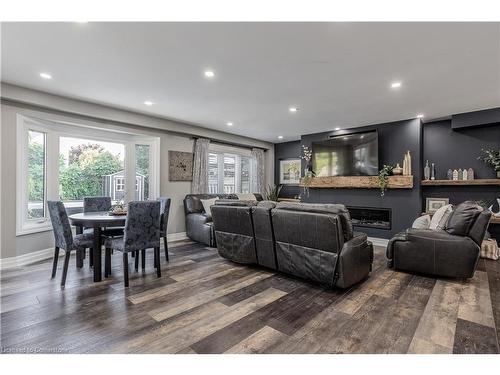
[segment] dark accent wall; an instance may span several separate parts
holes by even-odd
[[[423,124],[418,120],[408,120],[350,129],[305,135],[301,136],[301,141],[289,142],[275,145],[276,161],[276,173],[275,182],[279,183],[279,159],[284,158],[301,157],[301,144],[309,146],[315,141],[327,139],[332,136],[375,130],[379,132],[379,168],[384,164],[402,163],[404,153],[409,149],[412,155],[412,170],[414,177],[414,189],[389,189],[382,198],[378,189],[310,189],[309,197],[305,196],[303,190],[298,187],[285,187],[280,196],[289,197],[300,194],[303,202],[340,203],[351,206],[392,208],[392,230],[387,230],[357,227],[356,230],[362,231],[373,237],[390,238],[396,233],[410,227],[414,219],[425,210],[425,201],[427,197],[446,197],[450,199],[450,203],[457,204],[466,200],[481,200],[493,205],[495,213],[500,209],[496,203],[496,198],[500,198],[500,188],[496,186],[421,186],[425,161],[434,162],[437,168],[437,179],[445,179],[448,168],[474,168],[476,178],[496,178],[494,170],[477,159],[483,149],[491,148],[500,150],[500,122],[492,123],[491,119],[498,115],[499,107],[489,110],[479,111],[451,116],[450,120],[437,121]],[[453,120],[457,127],[453,129]],[[302,166],[303,170],[305,166],[304,160]]]
[[[384,164],[394,165],[399,162],[402,167],[404,153],[409,149],[412,157],[412,171],[414,176],[414,189],[391,189],[386,191],[385,196],[381,197],[379,189],[310,189],[309,198],[302,193],[302,201],[318,203],[341,203],[349,206],[390,208],[392,212],[392,230],[386,230],[374,228],[356,228],[356,230],[362,231],[373,237],[384,238],[390,238],[395,234],[409,227],[421,211],[421,197],[420,190],[421,168],[420,164],[421,156],[422,125],[419,119],[401,121],[343,130],[306,135],[302,136],[301,143],[309,147],[313,142],[327,139],[331,136],[335,136],[377,130],[379,139],[379,168]],[[305,168],[305,162],[301,167]]]
[[[436,179],[446,179],[446,173],[448,169],[473,168],[475,173],[475,178],[495,178],[496,174],[492,168],[476,158],[481,155],[481,149],[500,149],[500,123],[492,124],[487,126],[452,129],[452,120],[428,123],[424,124],[424,141],[423,163],[427,160],[436,164]],[[449,198],[451,203],[456,204],[468,200],[481,200],[494,205],[496,212],[498,209],[495,198],[500,198],[500,186],[426,186],[422,188],[423,195],[422,208],[425,209],[425,201],[427,197],[440,197]],[[475,123],[472,118],[470,123]]]
[[[280,175],[280,160],[291,158],[299,158],[301,155],[301,141],[292,141],[283,143],[275,144],[275,183],[279,185]],[[299,195],[301,191],[298,185],[284,185],[280,193],[280,197],[285,198],[293,198]]]

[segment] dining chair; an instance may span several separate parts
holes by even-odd
[[[47,203],[52,224],[55,242],[55,248],[52,271],[52,278],[54,278],[56,274],[59,251],[62,248],[65,252],[65,256],[61,286],[64,287],[66,279],[68,266],[70,258],[71,251],[76,250],[74,251],[84,252],[88,248],[92,248],[93,244],[93,233],[85,233],[79,234],[73,237],[71,227],[65,207],[62,201],[48,201]]]
[[[161,197],[157,199],[161,204],[160,212],[161,212],[160,236],[162,239],[163,237],[165,256],[168,263],[169,260],[168,249],[167,232],[169,213],[170,208],[171,200],[170,198]]]
[[[128,203],[128,208],[123,237],[106,237],[104,243],[106,249],[105,264],[105,278],[110,274],[111,266],[111,259],[110,252],[113,249],[123,252],[123,261],[124,279],[125,287],[129,287],[128,257],[128,253],[134,253],[142,252],[143,268],[145,267],[145,250],[149,248],[154,248],[154,262],[157,272],[157,277],[161,277],[160,254],[160,213],[161,203],[158,201],[136,201]]]

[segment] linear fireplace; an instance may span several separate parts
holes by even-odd
[[[389,230],[391,229],[391,208],[382,208],[362,207],[348,206],[347,209],[349,210],[351,217],[353,226],[375,228]]]

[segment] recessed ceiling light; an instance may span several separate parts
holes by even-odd
[[[424,117],[424,114],[419,114],[415,117],[417,118],[421,118],[420,119]]]
[[[41,78],[48,79],[52,79],[52,75],[51,74],[42,72],[42,73],[39,74]]]
[[[233,123],[231,122],[227,122],[226,125],[230,127],[231,126],[233,126]]]
[[[283,139],[283,136],[279,135],[281,136],[278,136],[278,139]]]
[[[147,106],[152,106],[154,103],[152,101],[146,100],[145,102],[144,100],[144,104]]]
[[[289,111],[293,113],[298,112],[298,108],[296,107],[291,107],[290,106]]]
[[[210,70],[206,70],[204,73],[205,77],[209,78],[213,78],[215,75],[215,73],[214,72]]]
[[[397,82],[392,82],[391,84],[391,88],[395,89],[396,88],[400,88],[402,85],[403,84],[399,81],[395,81]]]
[[[333,129],[336,131],[340,130],[340,127],[337,127]]]

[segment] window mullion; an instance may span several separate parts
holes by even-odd
[[[129,202],[135,200],[135,178],[136,174],[135,157],[135,143],[129,143],[131,142],[125,144],[125,158],[124,162],[125,168],[124,172],[125,178],[125,190],[124,201]]]

